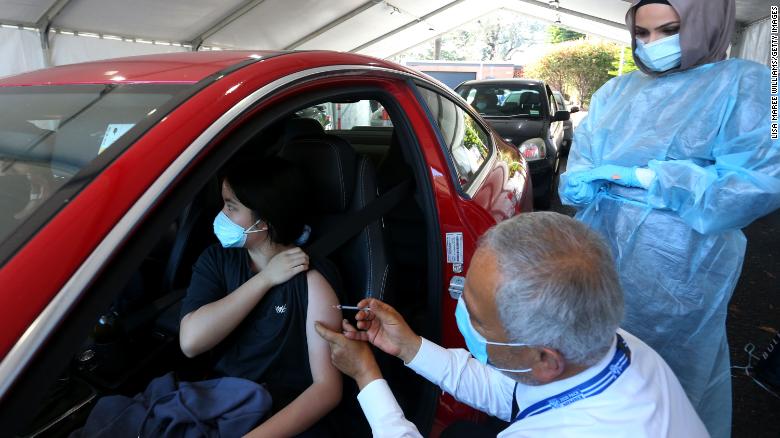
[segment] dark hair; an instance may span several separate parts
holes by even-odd
[[[236,160],[227,167],[220,180],[226,180],[240,202],[252,210],[255,220],[262,220],[268,228],[268,235],[272,242],[284,245],[292,244],[301,235],[308,216],[306,208],[308,197],[307,185],[300,170],[291,163],[278,157],[263,157],[262,159]]]

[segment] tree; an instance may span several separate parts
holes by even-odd
[[[570,45],[568,52],[569,60],[568,65],[571,83],[578,92],[584,106],[588,106],[593,93],[610,79],[609,72],[617,56],[618,50],[616,44],[599,43],[595,44],[587,41],[578,41]]]
[[[547,24],[538,20],[521,16],[505,10],[501,10],[459,27],[441,36],[441,44],[438,59],[450,60],[509,61],[515,51],[532,45],[542,41],[547,32]],[[432,60],[435,56],[435,42],[432,40],[395,55],[392,59],[400,63],[405,59]]]
[[[478,26],[477,38],[482,45],[482,61],[506,61],[510,59],[513,52],[520,48],[529,46],[535,43],[534,35],[544,30],[545,25],[539,21],[522,18],[513,15],[497,14],[477,21]]]
[[[563,92],[569,80],[568,74],[569,72],[568,60],[563,51],[559,50],[550,53],[528,68],[525,73],[525,77],[544,80],[553,88]]]
[[[528,76],[546,81],[552,87],[564,92],[569,87],[574,88],[579,95],[583,105],[587,106],[593,93],[610,78],[610,71],[620,50],[615,44],[595,43],[585,40],[578,40],[558,44],[556,48],[528,68]]]
[[[548,29],[549,38],[549,42],[554,44],[563,42],[568,41],[581,39],[585,37],[585,35],[581,33],[574,31],[568,29],[563,27],[557,26],[549,26]]]
[[[621,73],[620,68],[620,52],[618,49],[618,54],[615,61],[612,66],[614,68],[608,73],[612,77],[618,76],[620,73],[624,75],[633,71],[638,70],[633,58],[632,53],[631,47],[623,47],[624,64]]]

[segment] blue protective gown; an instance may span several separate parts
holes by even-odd
[[[654,348],[669,364],[713,437],[731,436],[731,390],[729,353],[725,329],[727,306],[740,274],[747,240],[739,229],[780,207],[780,144],[770,136],[770,79],[768,67],[748,61],[732,59],[657,78],[638,71],[611,80],[594,94],[588,116],[577,129],[565,174],[561,175],[560,194],[563,202],[580,208],[576,217],[603,235],[611,246],[625,294],[626,314],[622,326]],[[658,176],[647,190],[594,181],[593,198],[576,201],[567,180],[577,172],[608,164],[651,168]]]

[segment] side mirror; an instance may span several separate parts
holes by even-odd
[[[552,122],[555,122],[566,121],[570,120],[570,112],[568,111],[557,111],[554,117],[553,116]]]
[[[580,111],[580,108],[576,106],[569,108],[569,113],[571,114],[576,113]]]

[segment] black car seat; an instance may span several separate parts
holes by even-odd
[[[314,242],[339,228],[349,213],[360,211],[378,196],[374,168],[368,159],[357,154],[347,141],[337,136],[325,134],[321,127],[318,136],[308,132],[306,136],[295,139],[283,146],[280,156],[298,165],[308,179],[311,188],[312,232],[310,242]],[[374,297],[385,300],[387,291],[387,280],[390,269],[386,252],[381,219],[367,224],[360,232],[338,248],[329,256],[341,272],[344,287],[343,298],[352,305],[364,297]]]
[[[519,102],[522,112],[528,113],[532,110],[541,111],[541,101],[540,94],[535,92],[526,92],[521,95]]]
[[[151,311],[163,311],[156,321],[157,326],[172,334],[178,333],[181,302],[191,279],[192,267],[202,252],[209,246],[217,241],[212,231],[212,225],[214,218],[222,207],[221,194],[218,178],[212,178],[183,210],[178,219],[176,233],[168,258],[163,277],[162,291],[164,291],[163,298],[155,303]]]
[[[392,256],[393,264],[399,263],[419,265],[424,266],[426,252],[425,225],[423,213],[413,196],[409,196],[396,207],[384,216],[384,221],[389,251]],[[380,165],[377,174],[377,181],[378,189],[380,196],[405,181],[414,180],[412,170],[405,160],[399,141],[397,133],[393,132],[391,139],[391,145],[387,155]]]

